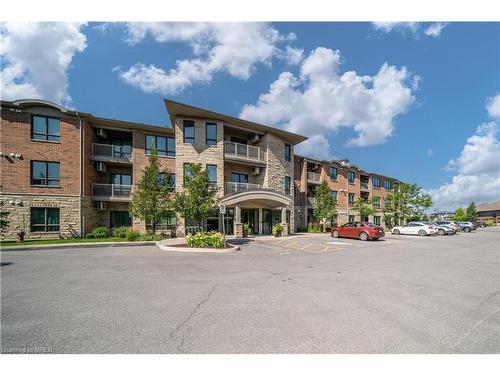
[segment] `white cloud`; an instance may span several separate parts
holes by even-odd
[[[440,36],[442,31],[447,25],[447,23],[438,22],[429,24],[424,24],[420,22],[373,22],[373,27],[377,30],[382,32],[387,33],[395,31],[403,34],[407,34],[411,35],[415,38],[420,38],[421,36],[425,36],[432,37],[436,38]]]
[[[500,93],[495,95],[496,96],[488,98],[487,101],[487,110],[490,116],[494,119],[500,120]]]
[[[54,23],[43,22],[39,23],[0,23],[0,31],[1,57],[4,61],[4,65],[0,73],[1,80],[1,97],[5,100],[13,100],[23,98],[41,98],[64,105],[71,105],[71,98],[68,93],[68,79],[67,74],[72,60],[75,54],[83,51],[86,47],[86,37],[81,31],[83,24],[67,23]]]
[[[446,26],[448,24],[444,23],[437,22],[432,24],[423,30],[424,35],[429,36],[436,38],[440,36],[442,31]]]
[[[175,42],[188,43],[194,55],[191,59],[178,60],[175,67],[167,70],[152,64],[148,65],[139,62],[125,71],[120,71],[120,77],[126,82],[146,92],[157,92],[163,94],[175,94],[195,84],[205,84],[210,82],[215,74],[219,72],[226,72],[235,77],[245,80],[251,76],[258,64],[270,66],[273,58],[283,59],[290,64],[298,64],[302,58],[302,50],[287,45],[284,49],[280,48],[280,44],[288,43],[296,38],[295,34],[282,35],[271,26],[264,23],[129,23],[127,27],[127,42],[133,45],[140,42],[149,36],[159,43]]]
[[[500,143],[499,139],[500,127],[495,121],[483,124],[477,128],[475,134],[468,138],[466,143],[459,157],[448,162],[447,169],[457,171],[451,182],[443,184],[440,188],[429,191],[433,197],[435,207],[441,209],[455,209],[460,206],[466,206],[469,202],[473,201],[477,203],[500,200]],[[490,111],[490,115],[494,118],[495,114]],[[494,97],[489,99],[497,100]]]
[[[412,76],[405,67],[399,68],[384,63],[375,76],[359,76],[355,71],[340,72],[341,58],[340,51],[319,47],[313,51],[302,63],[299,78],[289,72],[283,72],[270,86],[268,92],[260,95],[256,104],[248,104],[243,107],[239,117],[263,123],[276,125],[296,133],[307,135],[311,139],[298,146],[298,152],[316,151],[326,158],[329,154],[327,136],[336,133],[341,127],[352,128],[357,136],[349,141],[349,145],[363,146],[383,143],[394,131],[394,118],[399,114],[406,112],[414,100],[412,89],[410,84]]]
[[[427,151],[427,155],[428,157],[432,157],[434,156],[434,152],[433,150],[429,148]]]

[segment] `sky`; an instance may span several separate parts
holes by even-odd
[[[287,22],[275,23],[0,23],[1,67],[0,97],[4,100],[40,98],[99,116],[165,126],[170,126],[162,98],[167,98],[287,130],[308,136],[309,140],[298,146],[295,152],[322,159],[347,158],[364,169],[395,177],[406,182],[414,182],[433,195],[435,209],[455,209],[472,201],[477,203],[500,200],[500,23],[428,23]]]

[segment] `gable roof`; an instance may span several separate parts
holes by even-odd
[[[500,200],[497,201],[489,203],[483,203],[478,206],[476,210],[478,212],[491,211],[495,211],[500,210]]]

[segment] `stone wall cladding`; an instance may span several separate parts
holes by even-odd
[[[80,200],[79,196],[74,196],[46,195],[44,196],[28,194],[24,195],[0,194],[0,201],[2,202],[1,209],[9,213],[7,220],[9,220],[9,224],[5,234],[5,239],[15,239],[17,229],[24,229],[26,239],[61,238],[65,238],[78,237],[80,228]],[[31,207],[56,208],[60,208],[60,232],[31,232]],[[11,204],[11,200],[18,200],[22,202],[20,206]]]

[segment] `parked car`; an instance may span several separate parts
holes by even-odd
[[[461,221],[456,223],[462,227],[462,231],[466,232],[470,232],[477,229],[475,227],[471,222]]]
[[[343,225],[339,226],[332,227],[331,232],[331,236],[335,238],[343,237],[352,238],[357,238],[361,240],[365,241],[369,239],[377,240],[385,235],[384,231],[382,227],[369,222],[350,222]]]
[[[456,223],[452,221],[441,221],[437,220],[437,221],[432,222],[438,225],[442,225],[449,226],[455,229],[456,231],[457,232],[462,230],[462,227]]]
[[[473,222],[473,225],[477,228],[475,229],[479,228],[483,228],[486,227],[486,224],[481,222],[475,221],[477,222]]]
[[[419,223],[421,223],[434,227],[436,234],[441,235],[452,235],[456,233],[456,231],[454,228],[447,226],[438,224],[433,222],[419,221]]]
[[[432,235],[436,233],[436,231],[433,225],[425,224],[421,222],[410,222],[402,226],[397,226],[392,229],[392,233],[396,235],[405,234],[412,235],[416,235],[423,236]]]

